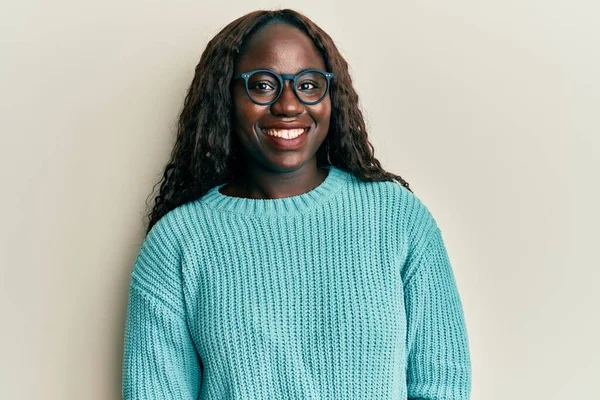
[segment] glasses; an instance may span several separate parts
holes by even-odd
[[[330,85],[330,80],[335,74],[317,69],[308,69],[296,74],[278,74],[273,71],[266,69],[257,69],[234,76],[232,80],[242,79],[244,80],[246,92],[252,101],[259,105],[270,105],[276,102],[280,96],[283,90],[285,80],[291,81],[293,90],[298,99],[305,105],[313,105],[322,101],[328,93]]]

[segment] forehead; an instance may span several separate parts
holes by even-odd
[[[295,73],[303,69],[312,68],[325,69],[325,64],[323,59],[311,38],[297,28],[283,23],[275,23],[263,27],[250,38],[244,52],[235,68],[235,73],[261,68],[271,69],[279,73]]]

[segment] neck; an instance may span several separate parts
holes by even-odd
[[[327,170],[322,168],[318,168],[315,162],[294,170],[288,171],[275,171],[254,166],[245,169],[246,173],[237,179],[229,183],[220,190],[223,194],[234,197],[238,197],[252,199],[275,199],[294,196],[307,192],[314,189],[324,181],[327,175]]]

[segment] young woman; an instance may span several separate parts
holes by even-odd
[[[401,177],[385,171],[373,154],[347,64],[328,35],[308,18],[292,10],[255,11],[232,22],[210,41],[199,62],[180,117],[177,139],[151,214],[148,232],[132,270],[126,328],[123,369],[123,395],[125,399],[365,399],[469,399],[471,384],[471,364],[462,305],[439,227],[431,214]]]

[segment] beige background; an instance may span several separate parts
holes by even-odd
[[[592,399],[597,395],[600,355],[598,228],[600,132],[600,7],[596,1],[520,1],[384,2],[269,1],[38,1],[3,1],[0,20],[0,156],[2,225],[0,231],[0,352],[1,356],[0,395],[3,399],[119,399],[122,345],[129,274],[142,239],[145,200],[168,158],[174,125],[195,66],[207,41],[231,20],[255,8],[287,6],[303,11],[331,34],[350,63],[378,157],[387,168],[404,176],[436,217],[444,233],[465,310],[473,362],[473,399]]]

